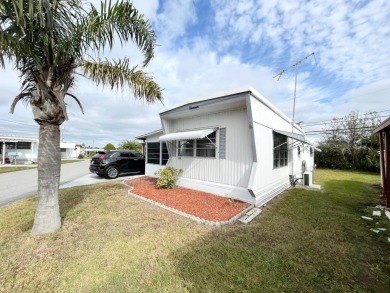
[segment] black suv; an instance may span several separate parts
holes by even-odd
[[[119,174],[126,173],[137,173],[144,174],[145,170],[145,160],[144,156],[136,151],[132,150],[113,150],[102,154],[98,154],[92,157],[89,168],[90,171],[95,173],[100,176],[104,176],[109,179],[115,179]]]

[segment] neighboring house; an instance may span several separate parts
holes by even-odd
[[[5,164],[5,158],[9,158],[11,162],[24,163],[30,163],[38,160],[38,149],[39,139],[36,137],[23,136],[7,135],[0,135],[0,164]],[[60,143],[61,151],[61,159],[68,159],[77,158],[81,151],[81,146],[73,143]]]
[[[60,144],[61,152],[61,159],[77,159],[78,157],[82,152],[82,146],[78,144],[72,143],[65,143],[61,142]]]
[[[102,152],[106,151],[102,148],[84,148],[81,153],[84,155],[89,156],[92,154],[96,154],[98,152]]]
[[[11,162],[28,162],[36,161],[38,156],[38,139],[35,137],[22,136],[8,135],[0,135],[0,163],[3,164],[5,163],[5,158],[9,158]]]
[[[257,91],[251,87],[241,90],[186,103],[160,113],[163,130],[157,131],[136,137],[145,141],[146,145],[146,166],[145,175],[154,176],[155,171],[162,168],[166,165],[182,170],[177,182],[181,186],[238,199],[253,204],[262,205],[291,185],[292,178],[302,178],[305,171],[312,171],[314,167],[314,147],[313,142],[306,138],[303,130],[288,118]]]
[[[381,177],[384,197],[386,198],[387,206],[390,209],[390,160],[388,159],[390,154],[390,117],[389,117],[374,129],[373,133],[379,133],[380,153],[381,173]]]

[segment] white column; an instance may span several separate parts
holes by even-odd
[[[31,143],[31,162],[35,161],[34,160],[34,146],[33,148],[34,143],[32,141]]]
[[[5,141],[3,141],[3,145],[2,156],[2,164],[5,164]]]

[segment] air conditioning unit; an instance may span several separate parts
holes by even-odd
[[[304,172],[304,185],[307,186],[311,186],[313,182],[312,181],[312,172]]]

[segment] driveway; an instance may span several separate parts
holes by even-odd
[[[37,194],[38,187],[37,186],[37,168],[33,168],[29,170],[18,171],[0,174],[0,206],[3,206],[14,201]],[[89,160],[81,160],[80,162],[70,163],[61,165],[60,189],[63,188],[100,183],[108,181],[108,179],[103,178],[89,172]],[[122,180],[133,177],[131,176],[122,176],[114,180]]]

